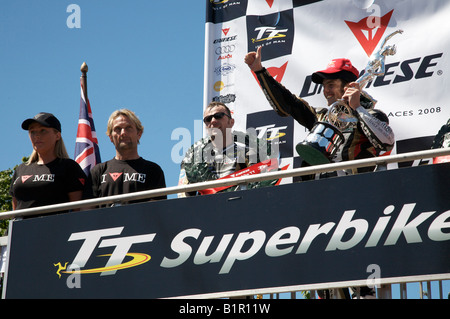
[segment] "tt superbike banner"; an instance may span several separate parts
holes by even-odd
[[[228,193],[144,203],[16,221],[12,223],[4,297],[9,298],[160,298],[185,296],[212,297],[261,293],[319,289],[335,286],[374,285],[392,282],[450,279],[450,198],[447,193],[450,186],[450,163],[393,170]],[[384,197],[376,197],[382,188]]]
[[[297,167],[298,155],[295,150],[295,145],[304,140],[308,132],[290,117],[286,118],[279,117],[271,108],[252,73],[244,62],[245,54],[262,46],[262,65],[281,83],[294,94],[300,96],[315,107],[326,107],[321,86],[313,83],[310,76],[313,72],[324,69],[333,58],[349,58],[362,73],[372,53],[379,48],[383,39],[400,28],[404,33],[393,37],[387,44],[397,46],[397,54],[386,58],[386,73],[367,85],[366,91],[378,101],[376,107],[387,114],[396,136],[396,146],[392,153],[401,153],[431,148],[431,140],[450,117],[450,91],[445,89],[449,84],[450,22],[450,2],[439,0],[405,0],[401,1],[375,0],[207,0],[204,105],[213,100],[225,102],[232,111],[236,120],[235,128],[244,132],[249,127],[255,128],[261,137],[279,138],[281,157],[286,164]]]

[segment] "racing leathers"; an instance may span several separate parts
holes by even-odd
[[[373,102],[362,94],[360,105],[353,114],[358,120],[356,127],[342,131],[346,141],[340,146],[333,161],[336,162],[367,158],[379,156],[383,152],[388,152],[392,150],[395,142],[394,134],[389,125],[389,121],[387,115],[383,112],[379,110],[373,109]],[[296,96],[272,77],[264,67],[263,69],[255,73],[265,95],[270,104],[277,114],[284,117],[291,116],[300,124],[310,130],[311,130],[317,121],[324,121],[328,108],[315,108],[311,106],[304,100]],[[361,172],[373,171],[373,167],[369,168],[361,168],[356,171]],[[345,173],[357,173],[349,171]]]
[[[259,139],[251,134],[247,134],[237,131],[232,132],[234,142],[229,145],[222,150],[215,149],[210,137],[205,137],[198,141],[187,151],[185,156],[181,163],[181,167],[179,181],[179,185],[184,185],[214,180],[222,178],[258,163],[265,161],[273,157],[270,148],[271,144],[266,141]],[[265,186],[274,185],[276,181],[270,180],[253,183],[249,183],[245,188],[253,188]],[[192,192],[188,193],[179,193],[178,197],[194,196],[200,194],[197,192]],[[233,191],[243,189],[240,185],[227,188],[222,191]]]

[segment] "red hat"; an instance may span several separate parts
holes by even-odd
[[[340,79],[344,80],[348,82],[352,82],[356,80],[359,75],[359,71],[354,67],[349,59],[340,58],[338,59],[334,59],[330,62],[325,70],[319,71],[312,74],[312,81],[319,84],[322,84],[324,79]]]

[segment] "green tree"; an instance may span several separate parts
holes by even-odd
[[[0,212],[6,212],[12,210],[12,198],[9,193],[13,173],[17,166],[12,169],[8,169],[0,172]],[[9,220],[0,220],[0,236],[3,236],[8,228]],[[27,157],[22,158],[22,162],[26,162],[29,158]]]
[[[0,212],[6,212],[12,210],[12,198],[9,194],[9,192],[13,171],[13,169],[8,169],[0,172]],[[0,220],[0,236],[3,236],[6,231],[8,227],[8,220]]]

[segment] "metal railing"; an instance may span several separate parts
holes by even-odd
[[[392,284],[383,284],[376,288],[376,299],[407,299],[412,296],[416,299],[445,299],[450,298],[450,296],[444,294],[443,287],[443,281],[426,281]],[[316,290],[309,290],[307,291],[297,291],[282,293],[259,295],[258,297],[262,299],[318,299],[319,297]],[[437,286],[437,288],[433,290],[431,286]],[[335,293],[336,299],[340,296]],[[355,297],[357,300],[358,296]]]
[[[98,206],[144,199],[180,193],[186,193],[211,188],[245,184],[272,179],[290,178],[293,177],[323,173],[357,168],[418,160],[450,155],[450,148],[442,148],[440,149],[421,151],[357,160],[313,166],[282,171],[275,171],[253,175],[203,182],[192,184],[137,192],[106,197],[64,203],[33,208],[24,209],[0,213],[0,219],[8,219],[17,217],[39,215],[55,212],[72,210],[77,209],[87,209]]]
[[[152,190],[112,196],[101,198],[90,199],[59,204],[0,213],[0,219],[9,219],[18,217],[48,214],[54,212],[78,209],[88,209],[103,205],[146,199],[167,195],[189,192],[224,186],[240,185],[272,179],[288,178],[357,168],[371,166],[391,164],[450,155],[450,148],[440,148],[442,149],[429,150],[392,155],[373,158],[299,168],[283,171],[276,171],[248,176],[244,176],[222,180],[218,180]],[[382,283],[380,288],[377,288],[377,292],[378,298],[392,298],[392,285],[399,285],[399,295],[400,299],[407,298],[407,282],[397,282],[393,279]],[[443,281],[430,277],[429,281],[425,281],[427,288],[426,297],[431,299],[431,282],[437,282],[439,286],[438,290],[440,299],[446,298],[443,293],[442,286]],[[316,298],[316,291],[312,287],[306,291],[310,298]],[[295,298],[299,293],[304,296],[304,292],[292,291],[284,294],[290,294],[290,298]],[[273,298],[282,295],[283,293],[264,294],[264,298]],[[0,237],[0,246],[7,246],[7,237]],[[423,282],[419,282],[420,292],[420,298],[424,298]],[[341,287],[329,287],[332,289]]]

